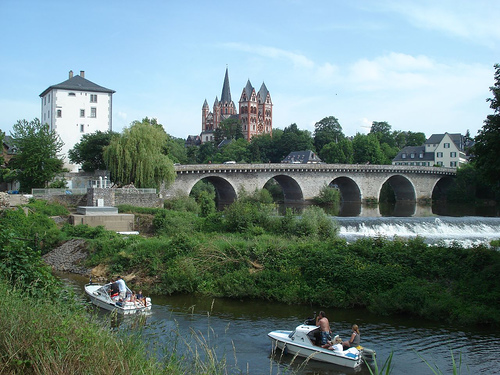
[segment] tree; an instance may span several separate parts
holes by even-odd
[[[310,132],[306,130],[300,130],[297,125],[294,123],[287,127],[283,130],[283,134],[277,143],[278,148],[279,152],[280,161],[291,152],[296,151],[300,151],[311,150],[315,151],[312,138]]]
[[[104,151],[104,159],[109,170],[113,181],[120,184],[128,184],[133,183],[137,187],[159,187],[163,181],[167,186],[173,182],[175,178],[175,173],[173,164],[170,158],[163,153],[168,137],[162,126],[151,120],[144,118],[142,122],[136,121],[132,122],[129,128],[125,128],[122,134],[114,136],[109,144]]]
[[[320,153],[321,149],[327,144],[334,142],[338,142],[345,138],[345,136],[342,131],[342,128],[337,118],[333,116],[329,116],[324,118],[320,121],[315,124],[314,139],[314,144],[317,152]]]
[[[391,125],[389,125],[389,123],[384,121],[382,122],[373,121],[372,124],[369,135],[370,134],[374,134],[377,138],[378,139],[380,144],[385,143],[387,143],[390,147],[394,147],[395,143],[395,141],[393,135],[391,131]]]
[[[329,143],[323,147],[319,154],[320,158],[327,163],[352,164],[354,155],[353,144],[349,139],[345,138],[338,142],[333,142]]]
[[[365,135],[363,134],[357,133],[352,142],[354,151],[354,162],[359,164],[363,164],[367,163],[372,164],[383,164],[384,160],[384,155],[381,150],[380,145],[377,138],[374,134],[369,134]]]
[[[222,157],[223,161],[233,160],[239,162],[250,162],[249,144],[244,138],[240,138],[240,139],[233,141],[222,148]]]
[[[82,169],[87,172],[92,172],[96,170],[106,170],[106,165],[103,156],[104,148],[109,145],[112,137],[118,133],[110,131],[107,132],[97,131],[95,133],[85,134],[81,137],[80,142],[76,144],[68,153],[69,159],[72,163],[81,164]]]
[[[31,192],[31,188],[42,188],[56,176],[64,171],[63,168],[64,163],[62,158],[58,153],[62,150],[63,144],[60,138],[54,131],[50,129],[48,124],[41,124],[39,119],[35,118],[33,121],[19,120],[13,127],[13,132],[11,132],[12,140],[18,151],[12,158],[9,163],[9,167],[16,171],[16,178],[20,184],[20,190],[24,192]]]
[[[500,165],[499,161],[500,149],[500,64],[494,64],[495,72],[494,77],[495,81],[495,85],[489,88],[494,97],[486,99],[490,103],[490,107],[495,113],[488,115],[481,130],[479,130],[478,134],[475,138],[475,143],[472,149],[472,161],[477,170],[481,173],[485,180],[493,185],[496,189],[500,189]]]
[[[227,139],[237,139],[244,138],[242,131],[242,128],[240,120],[235,118],[229,118],[222,121],[218,126],[214,133],[214,137],[216,144],[219,144],[222,140]]]

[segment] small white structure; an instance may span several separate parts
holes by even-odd
[[[74,172],[78,171],[79,165],[69,164],[68,153],[80,140],[82,135],[99,131],[106,132],[112,130],[112,95],[115,91],[98,85],[86,79],[84,71],[80,71],[80,75],[73,76],[73,71],[69,71],[69,80],[50,86],[40,94],[41,102],[41,124],[47,123],[60,137],[64,144],[62,151],[65,161],[65,167]]]

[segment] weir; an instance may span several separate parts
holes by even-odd
[[[500,218],[476,217],[408,217],[404,218],[388,217],[337,217],[332,219],[339,223],[340,230],[339,235],[350,243],[362,237],[384,237],[390,239],[395,237],[404,238],[414,238],[418,236],[423,237],[425,242],[429,244],[451,246],[455,241],[465,247],[470,247],[481,244],[488,244],[492,240],[500,238]]]

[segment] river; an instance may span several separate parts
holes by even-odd
[[[116,317],[106,311],[100,310],[99,315],[106,324],[118,331],[134,334],[140,333],[151,349],[159,353],[163,350],[167,351],[175,346],[182,353],[193,353],[196,349],[203,355],[203,347],[209,347],[219,360],[225,359],[229,373],[268,374],[285,374],[292,370],[301,375],[318,375],[370,374],[366,364],[355,370],[310,361],[307,365],[289,355],[272,354],[272,345],[266,333],[276,329],[290,330],[321,309],[319,306],[292,306],[264,301],[216,299],[185,295],[152,296],[153,306],[152,312],[140,319],[136,316]],[[480,329],[476,327],[453,326],[405,317],[383,317],[371,314],[364,310],[344,310],[333,309],[325,311],[330,320],[332,331],[346,340],[350,333],[350,327],[354,322],[360,326],[362,346],[376,350],[380,367],[393,351],[392,374],[433,374],[421,358],[424,358],[432,367],[436,366],[445,374],[453,373],[452,352],[456,362],[462,361],[462,373],[481,374],[500,374],[500,333],[496,330]],[[83,287],[86,279],[77,275],[59,274],[61,278],[72,284],[84,300]]]

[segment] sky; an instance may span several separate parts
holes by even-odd
[[[248,79],[258,92],[263,81],[269,90],[273,104],[273,127],[283,129],[293,123],[303,130],[314,132],[315,123],[328,116],[336,116],[346,136],[369,132],[372,121],[387,121],[394,130],[424,132],[427,137],[435,133],[458,133],[476,135],[487,115],[494,113],[486,99],[493,97],[489,87],[494,85],[494,64],[500,62],[500,1],[496,0],[365,0],[333,0],[203,1],[162,1],[94,0],[78,1],[0,0],[0,129],[9,134],[17,120],[40,118],[40,93],[50,86],[68,80],[68,71],[85,71],[85,78],[99,85],[117,91],[113,96],[113,130],[119,132],[133,121],[146,117],[157,118],[171,136],[182,138],[201,133],[201,109],[206,98],[211,108],[216,97],[220,99],[226,66],[228,70],[232,97],[236,106]]]

